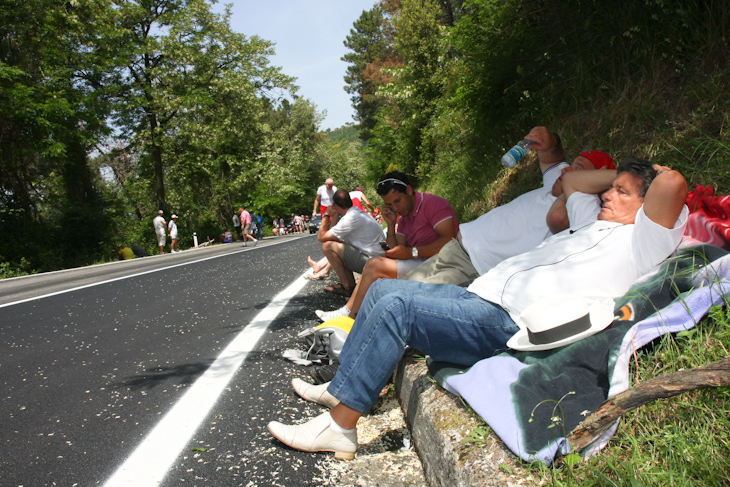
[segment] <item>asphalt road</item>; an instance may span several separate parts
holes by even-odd
[[[271,420],[294,421],[323,412],[319,406],[304,403],[290,389],[291,376],[306,376],[306,369],[280,357],[285,348],[302,348],[295,334],[318,323],[313,313],[314,308],[333,309],[344,304],[344,298],[321,292],[322,281],[310,282],[300,277],[307,270],[306,255],[320,258],[322,249],[313,236],[266,239],[255,248],[236,244],[0,282],[0,380],[3,390],[0,406],[1,429],[0,486],[148,485],[283,486],[327,485],[328,456],[307,454],[288,449],[272,438],[264,426]]]

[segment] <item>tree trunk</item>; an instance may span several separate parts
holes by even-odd
[[[597,410],[574,429],[567,438],[575,451],[581,451],[591,444],[623,415],[627,412],[659,398],[665,398],[674,396],[696,389],[708,387],[722,387],[730,385],[730,356],[715,363],[705,366],[664,375],[653,379],[629,389],[604,402]]]

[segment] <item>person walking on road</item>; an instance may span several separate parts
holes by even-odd
[[[241,213],[240,217],[241,221],[243,238],[243,247],[247,246],[247,239],[253,240],[255,247],[259,240],[250,235],[251,223],[251,216],[249,212],[242,206],[240,207]]]
[[[171,253],[176,253],[180,251],[177,249],[178,235],[178,231],[176,223],[177,215],[172,214],[170,218],[171,218],[170,222],[168,223],[168,227],[169,235],[171,239]]]
[[[166,222],[163,216],[163,210],[158,210],[158,214],[153,220],[153,225],[157,238],[158,242],[159,254],[165,254],[164,249],[166,242]]]

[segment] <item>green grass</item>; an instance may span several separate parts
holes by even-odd
[[[536,480],[554,485],[607,486],[730,486],[730,470],[727,463],[730,458],[730,387],[701,389],[663,400],[654,401],[631,412],[622,418],[617,432],[605,449],[593,457],[572,467],[564,465],[558,467],[532,466],[532,473]],[[640,350],[632,366],[631,377],[639,383],[663,374],[705,365],[728,356],[730,341],[730,314],[727,307],[713,308],[694,330],[664,337],[654,346]]]

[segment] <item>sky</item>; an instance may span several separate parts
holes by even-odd
[[[342,43],[363,11],[372,9],[377,0],[224,0],[215,6],[214,11],[222,11],[224,3],[232,3],[231,27],[234,31],[249,36],[256,35],[275,44],[276,55],[271,58],[271,65],[281,67],[284,74],[298,78],[295,83],[300,87],[298,95],[311,100],[320,112],[326,110],[327,114],[321,125],[322,130],[339,128],[347,123],[354,123],[350,95],[343,90],[347,64],[340,58],[349,51]]]

